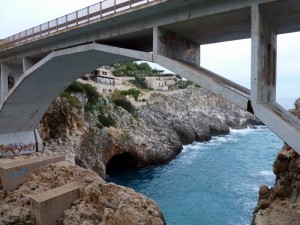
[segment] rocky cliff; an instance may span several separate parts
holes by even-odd
[[[255,215],[252,225],[300,225],[300,158],[299,154],[286,144],[285,144],[278,154],[273,166],[273,171],[276,176],[274,187],[269,188],[266,186],[261,186],[259,192],[259,199],[258,204],[255,210]],[[300,98],[295,103],[295,109],[291,112],[300,119]]]
[[[68,159],[83,167],[90,168],[103,177],[105,176],[107,170],[113,169],[117,166],[123,166],[142,167],[150,165],[165,163],[171,160],[179,154],[184,144],[188,144],[194,141],[205,141],[210,139],[212,135],[223,135],[229,133],[230,127],[239,128],[260,123],[254,116],[204,89],[196,87],[170,92],[156,92],[148,93],[147,105],[136,108],[134,112],[123,109],[108,100],[104,101],[104,105],[98,113],[86,113],[84,104],[89,101],[85,93],[71,93],[71,95],[63,95],[56,100],[44,117],[39,128],[48,150],[61,152],[67,155]],[[108,120],[111,121],[109,125],[103,126]],[[101,115],[102,122],[98,123]]]

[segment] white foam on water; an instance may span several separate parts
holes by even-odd
[[[272,181],[274,176],[275,176],[273,172],[274,171],[269,170],[271,171],[259,171],[260,176],[264,177],[266,179],[272,179]]]
[[[246,135],[253,132],[261,130],[264,130],[269,129],[265,126],[260,125],[258,126],[250,127],[248,126],[247,128],[243,129],[236,129],[230,128],[230,132],[231,134],[235,134]]]

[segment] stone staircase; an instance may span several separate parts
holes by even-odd
[[[32,223],[36,225],[51,225],[60,224],[60,219],[66,209],[70,208],[73,203],[79,200],[79,189],[80,185],[84,182],[82,179],[78,179],[62,186],[51,190],[28,197],[30,203],[31,217]],[[63,161],[65,160],[65,156],[60,155],[56,156],[39,156],[21,160],[2,161],[0,160],[0,181],[3,191],[11,191],[19,188],[22,184],[26,182],[30,175],[42,167],[52,163]]]

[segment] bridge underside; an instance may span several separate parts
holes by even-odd
[[[114,63],[141,60],[155,62],[236,104],[246,110],[250,111],[300,154],[300,121],[276,103],[276,77],[277,35],[282,33],[300,31],[300,6],[298,0],[281,0],[239,1],[235,0],[223,1],[197,1],[161,0],[159,4],[150,3],[149,8],[143,8],[139,11],[117,16],[117,20],[106,20],[101,23],[88,24],[85,28],[72,29],[69,33],[65,32],[54,36],[8,50],[0,55],[1,62],[0,111],[0,155],[7,147],[12,145],[16,134],[29,133],[36,138],[37,134],[33,132],[46,110],[54,99],[77,78],[103,65],[108,65]],[[200,66],[200,44],[245,38],[252,38],[251,81],[251,91]],[[145,17],[141,23],[132,24],[132,16]],[[85,29],[87,33],[86,37],[76,33]],[[9,87],[11,76],[15,82],[12,88]],[[45,47],[40,47],[48,41],[49,45]],[[65,42],[66,38],[70,38],[70,42]],[[156,12],[154,18],[151,12]]]
[[[0,138],[1,144],[12,145],[16,138],[25,142],[31,142],[23,145],[31,145],[36,142],[37,133],[31,134],[30,130],[34,131],[42,117],[54,99],[74,81],[84,74],[103,65],[107,65],[115,63],[139,60],[151,61],[157,63],[170,70],[184,77],[222,97],[234,103],[245,110],[251,111],[268,126],[273,130],[293,147],[297,147],[298,143],[288,138],[299,135],[298,128],[299,124],[299,120],[294,117],[275,103],[261,104],[251,102],[250,90],[247,89],[214,73],[199,66],[184,62],[178,61],[156,53],[148,53],[97,44],[89,44],[84,46],[74,47],[54,52],[47,56],[22,74],[15,86],[8,92],[1,106],[0,117]],[[2,153],[4,156],[5,148]],[[28,137],[29,133],[32,138]]]

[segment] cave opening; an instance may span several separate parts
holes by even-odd
[[[117,173],[121,171],[125,168],[136,168],[137,164],[137,159],[132,154],[128,153],[123,153],[112,157],[108,163],[106,167],[106,174],[112,176]]]

